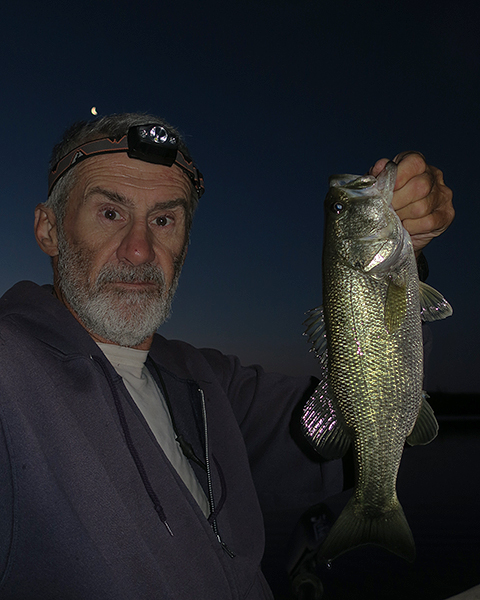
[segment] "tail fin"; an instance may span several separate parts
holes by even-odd
[[[353,496],[347,504],[329,533],[327,538],[319,550],[319,557],[329,562],[345,552],[361,545],[368,544],[378,545],[410,562],[414,561],[416,553],[414,539],[398,499],[394,508],[383,514],[373,518],[365,513]]]

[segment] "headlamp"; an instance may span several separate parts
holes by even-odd
[[[159,164],[170,167],[174,164],[183,170],[190,179],[199,197],[205,192],[203,177],[189,156],[178,149],[178,139],[165,126],[157,124],[147,124],[130,127],[127,134],[117,138],[108,137],[84,143],[71,151],[56,164],[49,174],[48,191],[48,196],[60,177],[66,173],[71,167],[92,156],[122,152],[126,152],[130,158],[134,158],[150,163]]]

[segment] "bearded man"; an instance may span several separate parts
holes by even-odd
[[[35,235],[41,249],[52,258],[53,286],[21,282],[6,293],[0,303],[0,568],[1,599],[101,600],[273,598],[260,567],[264,548],[263,514],[301,514],[308,507],[341,490],[341,463],[309,459],[292,437],[289,426],[294,407],[306,400],[318,382],[314,379],[267,374],[258,367],[242,367],[235,357],[169,340],[155,333],[168,315],[186,253],[194,209],[204,189],[203,180],[178,132],[161,118],[138,114],[121,114],[73,126],[53,152],[47,203],[35,208]],[[400,162],[394,204],[419,250],[435,235],[445,229],[452,220],[451,195],[438,170],[427,166],[420,154],[407,154]],[[385,162],[379,160],[372,172],[377,175]]]

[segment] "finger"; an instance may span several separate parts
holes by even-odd
[[[408,156],[411,155],[419,155],[426,163],[426,159],[425,156],[420,152],[415,150],[411,150],[409,151],[405,151],[398,154],[396,156],[393,160],[396,164],[398,164]]]
[[[442,213],[436,211],[421,219],[410,220],[408,219],[403,222],[405,229],[409,232],[415,253],[422,250],[432,239],[442,234],[448,227],[452,221],[454,213],[450,214],[446,211]]]
[[[424,172],[427,166],[425,158],[422,153],[415,151],[407,151],[397,154],[393,160],[399,166],[397,174],[395,189],[398,189],[404,185],[410,178],[415,176]],[[370,169],[368,173],[376,177],[384,168],[391,159],[383,158],[377,161]]]
[[[412,179],[411,186],[416,186],[418,199],[412,202],[408,201],[410,183],[396,195],[399,201],[398,195],[402,192],[406,194],[403,198],[407,203],[396,211],[403,224],[409,233],[421,233],[424,227],[433,226],[432,231],[449,224],[453,220],[454,212],[452,202],[453,192],[441,181],[437,180],[435,186],[432,187],[430,193],[425,194],[423,190],[427,189],[427,185],[423,188],[416,182]],[[412,225],[412,232],[406,225],[414,222],[420,222],[420,224]],[[425,221],[426,218],[432,216],[433,221]]]
[[[409,151],[398,154],[392,161],[398,164],[397,176],[394,190],[400,189],[404,186],[413,178],[426,172],[428,169],[425,158],[420,152],[414,151]]]
[[[436,200],[436,195],[432,194],[435,184],[434,178],[432,172],[425,172],[410,179],[401,187],[394,192],[392,202],[392,206],[395,210],[400,211],[407,207],[411,207],[412,213],[404,212],[401,216],[399,213],[400,218],[418,218],[425,215],[424,210],[431,211],[434,207]],[[426,199],[427,203],[421,201]]]
[[[377,161],[369,170],[368,174],[377,177],[379,174],[384,168],[389,161],[389,159],[387,158],[382,158]]]
[[[455,213],[452,202],[453,193],[449,188],[442,183],[438,185],[435,194],[435,199],[433,203],[433,209],[429,210],[429,208],[432,204],[429,198],[419,201],[412,211],[412,206],[407,207],[403,212],[402,224],[411,236],[413,244],[415,250],[418,251],[428,244],[430,240],[444,232],[454,219]],[[405,216],[405,211],[410,209],[410,216]],[[415,214],[420,215],[415,218],[411,216]]]
[[[421,218],[415,219],[405,219],[402,223],[404,227],[412,237],[422,234],[428,234],[432,237],[440,235],[446,229],[450,222],[447,213],[442,211],[435,211],[428,214]]]

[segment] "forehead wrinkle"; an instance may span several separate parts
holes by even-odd
[[[118,192],[105,189],[99,186],[96,186],[88,191],[85,195],[84,202],[91,196],[97,194],[103,195],[113,202],[133,208],[135,203],[125,195]]]

